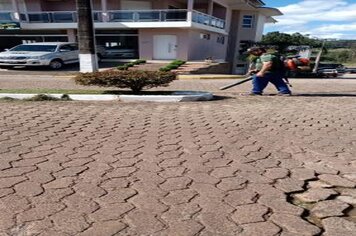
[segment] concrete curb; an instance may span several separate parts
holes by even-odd
[[[135,102],[139,101],[150,102],[172,102],[195,101],[208,101],[213,99],[213,94],[208,92],[190,91],[178,91],[171,95],[95,95],[97,94],[90,95],[86,94],[82,95],[76,94],[68,94],[69,98],[75,101],[113,101],[118,100],[126,102]],[[32,98],[38,94],[18,94],[4,93],[0,93],[0,98],[26,99]],[[64,94],[44,94],[56,98],[61,98]]]
[[[213,80],[236,79],[242,79],[246,77],[247,76],[242,75],[238,75],[216,74],[203,74],[199,75],[192,74],[188,75],[179,75],[177,76],[178,80]]]
[[[68,95],[72,100],[81,101],[106,101],[119,100],[118,95],[81,95],[72,94]],[[39,94],[16,94],[4,93],[0,93],[0,98],[4,98],[7,97],[17,99],[29,99]],[[57,98],[60,98],[64,95],[62,94],[44,94],[46,95]]]
[[[120,95],[119,97],[121,101],[130,102],[140,101],[159,102],[173,102],[194,101],[208,101],[213,99],[214,98],[213,94],[208,92],[190,91],[182,91],[180,92],[176,92],[172,95]]]

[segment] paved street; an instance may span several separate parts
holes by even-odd
[[[173,104],[102,102],[0,102],[0,235],[75,235],[104,236],[108,235],[213,236],[248,235],[252,236],[277,235],[286,236],[301,235],[356,236],[356,80],[309,80],[293,80],[295,97],[266,96],[260,97],[245,97],[238,94],[249,89],[249,84],[223,92],[218,92],[219,87],[230,82],[229,80],[177,81],[165,90],[182,89],[209,90],[225,98],[214,101]],[[33,78],[0,76],[0,88],[78,88],[69,79],[37,77]],[[271,87],[266,93],[276,93]]]

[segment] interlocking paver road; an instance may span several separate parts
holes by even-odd
[[[342,85],[331,89],[349,96],[275,97],[246,97],[236,96],[228,99],[202,103],[158,104],[149,103],[87,102],[0,102],[0,235],[87,235],[91,236],[122,235],[183,235],[215,236],[248,235],[254,236],[267,235],[356,235],[356,215],[355,210],[356,188],[356,124],[355,87]],[[203,82],[202,86],[210,85],[215,82]]]

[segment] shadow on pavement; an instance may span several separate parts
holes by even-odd
[[[295,96],[302,97],[356,97],[356,94],[352,94],[338,93],[330,93],[326,94],[294,94],[293,97],[297,97]]]
[[[214,95],[214,97],[212,101],[216,101],[230,99],[234,99],[234,97],[224,96],[218,95]]]

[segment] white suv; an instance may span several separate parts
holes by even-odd
[[[4,52],[0,52],[0,67],[28,66],[48,66],[53,69],[58,69],[62,68],[64,64],[79,63],[79,56],[78,45],[75,43],[53,42],[55,43],[35,43],[25,44],[19,45]]]

